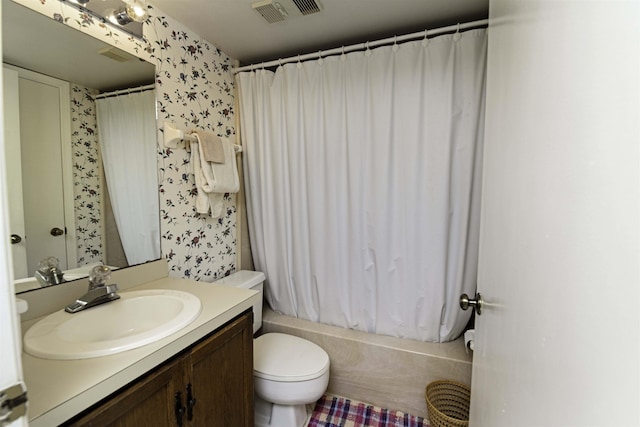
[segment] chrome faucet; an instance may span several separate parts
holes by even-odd
[[[34,275],[37,281],[40,283],[41,287],[47,287],[53,285],[58,285],[64,281],[62,272],[59,268],[59,260],[55,257],[51,256],[43,259],[39,262],[38,267]]]
[[[119,299],[121,297],[115,293],[119,290],[116,284],[107,285],[106,283],[109,279],[111,275],[111,270],[106,266],[96,266],[91,271],[89,275],[89,287],[87,293],[66,307],[64,311],[71,313],[75,313],[94,306]]]

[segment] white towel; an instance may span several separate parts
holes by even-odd
[[[204,158],[201,144],[196,142],[191,142],[191,160],[197,189],[196,204],[196,212],[205,214],[211,211],[211,216],[215,218],[219,217],[222,213],[224,197],[224,193],[235,193],[239,191],[239,180],[233,143],[228,138],[221,138],[224,151],[225,159],[225,163],[214,163],[205,161]],[[194,134],[198,138],[197,134]]]
[[[196,188],[196,200],[195,202],[196,212],[202,214],[207,214],[209,211],[209,201],[208,196],[203,187],[203,181],[202,168],[199,151],[199,144],[196,142],[190,142],[191,158],[191,163],[193,170]]]
[[[237,169],[236,158],[233,143],[227,138],[221,138],[225,159],[224,163],[220,163],[208,162],[204,160],[204,154],[202,144],[199,144],[200,158],[202,166],[203,174],[209,187],[205,187],[205,191],[209,193],[235,193],[239,191],[239,179]]]

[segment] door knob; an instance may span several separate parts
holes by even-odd
[[[53,236],[60,236],[64,234],[64,231],[61,229],[57,227],[55,227],[50,230],[50,234]]]
[[[460,306],[462,310],[466,310],[470,307],[474,307],[477,315],[481,315],[483,303],[482,297],[480,293],[476,293],[475,299],[470,299],[466,293],[463,293],[460,298]]]
[[[21,236],[20,236],[16,234],[11,234],[10,239],[10,243],[13,244],[17,244],[21,242],[22,240]]]

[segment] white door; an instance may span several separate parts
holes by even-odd
[[[65,219],[63,205],[61,136],[61,127],[60,88],[21,76],[19,80],[21,129],[21,144],[23,180],[23,198],[25,205],[25,222],[27,233],[27,258],[29,275],[33,275],[40,260],[48,256],[54,256],[60,260],[62,270],[67,268],[66,249],[64,232],[65,228]]]
[[[3,90],[5,153],[6,159],[10,159],[6,163],[8,180],[11,184],[7,189],[10,202],[9,211],[9,226],[14,277],[19,278],[24,278],[28,276],[24,216],[22,186],[22,177],[20,137],[19,92],[19,75],[15,69],[3,68]]]
[[[4,390],[23,380],[18,333],[18,326],[15,315],[14,285],[12,281],[11,264],[9,244],[7,192],[5,145],[3,110],[3,106],[0,102],[0,216],[1,220],[0,225],[0,348],[0,359],[2,363],[0,370],[0,390]],[[15,427],[29,425],[24,415],[6,426]],[[0,85],[0,96],[4,94]],[[0,57],[2,50],[0,41]],[[0,9],[0,21],[1,19],[1,7]]]
[[[485,301],[482,315],[476,318],[476,337],[472,383],[471,425],[475,427],[538,426],[640,426],[640,171],[640,1],[608,1],[490,0],[490,18],[487,101],[480,255],[478,287]]]
[[[23,276],[16,270],[15,278],[21,278],[33,275],[41,259],[52,255],[60,260],[60,269],[76,268],[76,253],[71,156],[70,109],[69,83],[24,69],[8,66],[18,72],[20,145],[19,157],[9,159],[10,164],[21,164],[22,176],[22,194],[24,218],[24,243],[26,247],[27,265],[27,275]],[[19,181],[11,181],[11,190],[18,191]],[[10,198],[12,206],[18,204],[18,199]]]

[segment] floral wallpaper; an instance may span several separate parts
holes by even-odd
[[[235,195],[226,195],[223,216],[217,218],[196,214],[194,204],[196,192],[188,153],[183,145],[174,149],[164,148],[161,129],[165,120],[171,122],[177,127],[186,130],[198,128],[208,130],[218,135],[233,138],[235,134],[234,87],[231,58],[175,20],[156,9],[149,7],[149,18],[143,26],[144,40],[140,40],[102,22],[97,18],[58,0],[15,0],[20,3],[49,17],[93,36],[155,64],[158,118],[158,168],[160,207],[161,253],[168,261],[171,275],[205,281],[211,281],[236,271],[236,210]]]
[[[97,91],[75,84],[71,83],[71,133],[74,197],[74,204],[78,266],[103,261],[103,255],[101,235],[102,223],[100,206],[101,202],[101,190],[100,179],[102,166],[99,154],[95,104],[93,97]]]
[[[152,18],[145,35],[150,41],[152,58],[156,61],[159,122],[172,122],[180,129],[206,129],[218,135],[233,138],[235,134],[234,99],[234,83],[230,58],[213,46],[166,16],[159,15]],[[236,208],[234,195],[226,195],[224,214],[219,219],[196,214],[194,204],[196,192],[188,153],[182,145],[177,149],[164,148],[161,143],[158,163],[159,169],[162,254],[169,259],[170,270],[173,274],[198,280],[210,280],[227,275],[235,271],[236,257]]]

